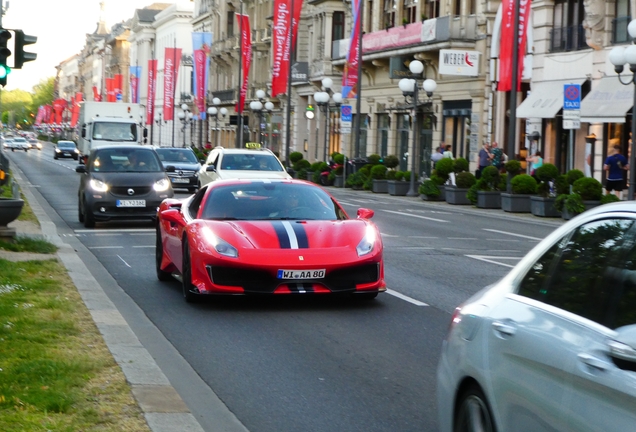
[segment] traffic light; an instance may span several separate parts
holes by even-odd
[[[8,47],[8,41],[12,36],[8,29],[0,29],[0,85],[6,86],[7,82],[7,77],[11,70],[8,65],[7,57],[11,56],[11,51]]]
[[[21,30],[14,30],[15,34],[15,69],[21,69],[23,64],[27,62],[36,60],[38,54],[24,51],[24,47],[27,45],[33,44],[37,42],[37,36],[27,35]]]

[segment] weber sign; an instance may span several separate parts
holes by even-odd
[[[477,76],[479,73],[480,52],[476,51],[458,50],[440,50],[439,61],[439,74],[469,76]]]

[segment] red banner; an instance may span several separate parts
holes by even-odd
[[[155,97],[156,93],[156,85],[157,59],[148,60],[148,86],[147,91],[148,97],[147,104],[147,108],[146,125],[152,125],[154,118]]]
[[[249,73],[251,61],[251,34],[249,16],[237,14],[237,18],[242,20],[241,30],[242,28],[241,45],[242,61],[243,65],[242,69],[243,75],[243,81],[240,94],[237,111],[239,114],[243,112],[247,90]]]
[[[93,100],[98,102],[101,101],[101,95],[96,86],[94,86],[92,87],[93,93]]]
[[[45,108],[45,122],[49,124],[53,124],[55,119],[54,112],[53,114],[53,109],[52,105],[46,105]]]
[[[289,76],[289,64],[291,52],[289,45],[289,31],[293,21],[292,44],[295,48],[298,30],[298,24],[302,7],[302,0],[276,0],[274,1],[273,30],[274,34],[272,44],[273,59],[272,72],[272,96],[276,97],[278,95],[286,92]],[[292,5],[293,1],[293,14],[291,13]]]
[[[80,101],[81,103],[83,99],[83,95],[81,92],[77,92],[73,101],[72,109],[71,126],[72,127],[76,127],[76,126],[78,122],[80,110]]]
[[[353,11],[353,15],[355,18],[355,25],[353,26],[347,58],[344,67],[342,85],[343,89],[342,94],[344,98],[352,98],[356,97],[357,91],[358,74],[359,54],[359,45],[360,27],[362,21],[359,16],[361,0],[354,0],[352,3]]]
[[[114,91],[115,83],[115,79],[113,78],[105,78],[106,84],[106,101],[109,102],[115,102],[115,95]]]
[[[531,0],[519,0],[519,26],[516,32],[517,36],[515,39],[514,21],[516,0],[503,0],[501,5],[502,9],[502,14],[499,62],[499,74],[498,91],[511,91],[512,87],[512,58],[513,44],[516,39],[518,46],[517,79],[517,91],[521,91],[521,79],[523,71],[523,65],[526,48],[528,19],[531,7]]]
[[[56,99],[53,103],[53,107],[55,114],[55,118],[54,123],[57,124],[62,124],[62,114],[67,105],[67,102],[63,99]]]
[[[164,96],[163,119],[166,120],[174,120],[174,104],[175,88],[177,80],[178,71],[178,67],[180,63],[181,53],[181,48],[165,48],[164,61]]]

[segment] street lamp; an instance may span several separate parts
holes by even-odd
[[[193,120],[193,114],[189,109],[187,104],[183,103],[181,106],[181,110],[177,115],[183,125],[182,132],[183,130],[183,147],[186,148],[186,132],[187,124]]]
[[[265,104],[265,108],[268,112],[269,116],[269,131],[268,148],[272,149],[272,113],[274,109],[274,105],[271,101],[267,101]]]
[[[159,146],[160,148],[162,143],[161,139],[162,125],[167,122],[166,120],[162,120],[163,113],[161,109],[157,109],[156,112],[155,119],[155,123],[158,127],[159,133]]]
[[[256,93],[257,100],[250,102],[250,109],[258,115],[259,121],[258,128],[259,140],[258,140],[262,147],[263,143],[262,125],[263,121],[263,111],[265,99],[266,94],[264,90],[257,90]]]
[[[408,153],[411,160],[411,165],[410,186],[406,196],[418,196],[419,194],[415,186],[415,177],[417,172],[416,157],[418,146],[419,127],[418,123],[419,99],[419,88],[418,77],[420,77],[424,69],[424,65],[421,61],[415,60],[409,63],[409,69],[415,78],[404,78],[399,81],[398,85],[404,96],[406,101],[411,100],[411,108],[413,111],[413,131],[412,150]],[[437,84],[433,79],[426,79],[423,83],[423,88],[430,100]]]
[[[219,98],[213,98],[213,104],[216,106],[208,107],[207,112],[210,116],[215,118],[216,143],[216,146],[219,146],[219,142],[220,134],[218,123],[219,123],[219,114],[223,119],[227,115],[228,111],[225,107],[220,108],[216,108],[221,102]]]
[[[628,199],[633,201],[636,184],[636,45],[632,44],[627,47],[616,47],[611,50],[609,54],[609,59],[618,75],[619,82],[624,85],[634,84],[633,104],[632,115],[631,138],[631,148],[629,160],[630,172],[628,194]],[[633,76],[627,82],[623,82],[620,74],[623,72],[625,63],[628,63]],[[636,39],[636,19],[630,22],[628,26],[628,32],[633,41]]]
[[[323,158],[325,162],[327,161],[328,141],[329,136],[330,106],[330,101],[333,100],[338,107],[342,102],[342,97],[341,93],[335,93],[332,99],[331,93],[331,89],[333,82],[331,78],[324,78],[322,81],[322,87],[326,90],[314,93],[314,100],[321,110],[325,115],[325,125],[324,148]]]

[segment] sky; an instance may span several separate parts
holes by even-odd
[[[38,40],[36,44],[28,45],[24,51],[37,53],[37,60],[24,64],[21,70],[12,70],[7,80],[6,90],[20,89],[29,92],[42,80],[56,75],[55,67],[68,58],[80,52],[84,45],[87,33],[91,34],[96,30],[100,15],[100,0],[1,0],[6,13],[2,17],[2,27],[8,29],[22,29],[26,35],[36,36]],[[132,18],[134,11],[159,1],[157,0],[103,0],[105,4],[104,16],[108,28],[117,23]],[[164,0],[163,3],[173,3],[169,0]],[[13,38],[8,45],[13,47]]]

